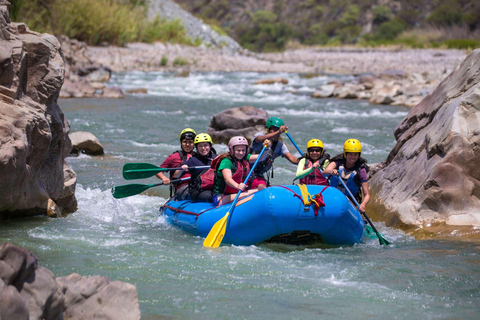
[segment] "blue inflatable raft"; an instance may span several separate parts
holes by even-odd
[[[306,205],[304,201],[305,196],[296,184],[287,186],[272,186],[239,200],[230,216],[222,243],[238,245],[254,245],[264,242],[277,242],[294,244],[321,243],[328,245],[351,245],[362,242],[365,236],[365,223],[359,212],[345,196],[337,188],[312,185],[306,186],[309,194],[313,196],[318,194],[322,195],[325,206],[317,206],[313,203]],[[160,209],[169,223],[191,234],[205,238],[216,222],[225,216],[232,204],[215,207],[210,203],[200,202],[170,200]]]

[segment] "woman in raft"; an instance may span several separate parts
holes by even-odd
[[[229,141],[229,153],[222,154],[212,161],[211,167],[215,169],[215,175],[212,202],[216,206],[225,204],[233,201],[238,191],[243,191],[247,189],[247,185],[243,183],[250,171],[250,164],[255,162],[259,155],[247,154],[248,142],[246,138],[242,136],[234,136]],[[258,191],[258,189],[250,189],[240,194],[240,198],[254,193]],[[271,143],[269,140],[265,140],[267,147],[270,147]],[[265,151],[260,160],[264,160],[267,154]]]
[[[204,166],[210,166],[213,159],[217,157],[215,149],[212,146],[213,142],[210,135],[205,133],[201,133],[196,136],[194,141],[196,152],[185,164],[181,166],[183,170],[176,171],[174,176],[177,177],[188,170],[191,176],[188,187],[188,191],[192,200],[197,201],[211,202],[213,193],[214,169],[210,168],[204,169],[197,169],[191,167]]]
[[[296,179],[301,179],[298,181],[302,184],[317,185],[323,185],[328,186],[328,182],[319,169],[324,170],[328,166],[330,157],[329,155],[325,153],[322,140],[317,139],[310,139],[307,144],[307,153],[300,160],[297,167]]]
[[[365,208],[370,199],[367,174],[368,170],[367,161],[361,157],[361,150],[362,150],[360,141],[356,139],[349,139],[344,142],[343,153],[336,156],[331,159],[331,162],[323,172],[325,174],[333,174],[330,178],[330,186],[336,187],[349,197],[350,197],[349,193],[345,189],[339,179],[342,179],[349,190],[360,204],[360,211],[365,212]]]

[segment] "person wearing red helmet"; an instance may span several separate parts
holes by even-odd
[[[247,185],[243,183],[250,171],[250,163],[255,162],[259,155],[247,154],[248,142],[244,136],[234,136],[229,141],[229,153],[222,154],[212,161],[212,168],[215,168],[214,193],[212,199],[213,205],[222,205],[233,201],[238,191],[243,191],[247,189]],[[258,191],[258,189],[251,189],[240,194],[240,198]],[[267,147],[270,147],[270,141],[266,140]],[[261,160],[266,157],[266,152],[265,152]]]

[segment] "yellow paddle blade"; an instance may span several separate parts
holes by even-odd
[[[224,217],[216,222],[210,231],[203,243],[204,246],[214,248],[219,247],[224,237],[226,230],[226,225],[229,214],[229,210]]]

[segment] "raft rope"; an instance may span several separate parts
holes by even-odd
[[[308,191],[308,187],[304,184],[299,184],[298,186],[301,192],[301,196],[300,196],[292,190],[284,186],[280,186],[290,191],[303,202],[304,206],[309,206],[313,204],[314,204],[314,208],[315,216],[319,215],[318,214],[318,211],[320,207],[325,207],[325,204],[323,200],[323,196],[322,194],[325,189],[329,186],[325,186],[320,193],[316,194],[313,197]]]

